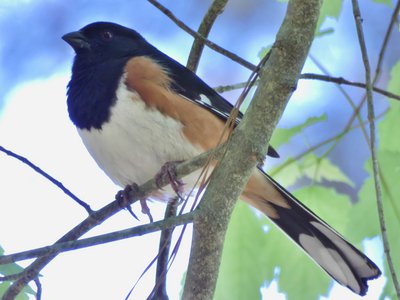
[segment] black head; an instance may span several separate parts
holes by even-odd
[[[68,86],[68,99],[67,99],[69,114],[71,119],[77,127],[89,129],[92,128],[101,128],[102,124],[108,120],[110,115],[110,108],[115,101],[115,92],[122,75],[125,64],[131,58],[135,56],[147,55],[154,52],[154,47],[147,43],[143,37],[135,31],[117,24],[106,22],[98,22],[87,25],[78,31],[69,33],[62,37],[75,51],[76,55],[72,69],[72,75],[71,80]]]
[[[78,57],[80,56],[84,57],[89,62],[93,63],[106,61],[110,59],[118,59],[140,55],[144,55],[147,47],[151,47],[140,34],[133,30],[114,23],[106,22],[97,22],[88,25],[77,31],[66,34],[62,37],[75,51]]]

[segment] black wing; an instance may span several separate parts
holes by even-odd
[[[190,101],[199,105],[208,110],[226,122],[233,108],[233,105],[221,96],[193,72],[173,59],[163,53],[157,49],[155,49],[156,51],[152,53],[153,58],[159,63],[163,65],[170,73],[170,76],[173,80],[172,89],[176,92],[182,95]],[[268,150],[268,155],[272,157],[279,157],[278,153],[270,146]],[[240,111],[236,119],[236,125],[242,120],[243,115]]]

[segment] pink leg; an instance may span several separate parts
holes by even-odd
[[[175,192],[180,198],[180,195],[183,191],[183,183],[181,180],[177,178],[176,169],[176,164],[177,164],[183,161],[170,161],[172,162],[167,162],[162,166],[160,170],[156,175],[156,178],[155,176],[157,186],[161,189],[162,183],[165,182],[164,180],[168,181]]]

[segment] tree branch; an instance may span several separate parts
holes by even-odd
[[[52,183],[57,187],[62,190],[65,194],[71,198],[80,205],[85,208],[85,209],[89,214],[93,212],[93,211],[88,204],[80,199],[67,188],[59,181],[53,177],[36,165],[26,158],[12,151],[7,149],[0,145],[0,152],[7,154],[7,155],[16,159],[23,163],[48,180]]]
[[[162,12],[169,18],[179,27],[188,33],[192,36],[204,42],[208,47],[221,54],[227,57],[245,67],[253,71],[256,70],[256,66],[237,55],[212,42],[205,38],[195,31],[189,27],[183,22],[176,17],[171,11],[157,1],[155,0],[147,0]]]
[[[364,88],[366,88],[366,84],[364,83],[350,81],[341,77],[335,77],[317,74],[307,73],[303,73],[305,74],[301,74],[300,78],[303,79],[309,79],[325,81],[330,82],[357,87]],[[391,98],[398,100],[400,100],[400,96],[376,87],[372,87],[373,91]]]
[[[253,99],[243,119],[233,133],[228,143],[226,153],[219,166],[212,174],[212,178],[200,204],[194,220],[192,248],[187,276],[183,295],[183,299],[212,299],[214,292],[221,257],[223,242],[228,222],[236,200],[239,196],[259,158],[266,154],[268,141],[293,91],[306,58],[313,38],[318,17],[321,2],[317,0],[290,0],[288,6],[286,16],[280,29],[269,59],[261,71],[260,82]]]
[[[7,255],[0,256],[0,265],[2,265],[19,261],[43,256],[55,253],[59,253],[86,248],[102,244],[104,244],[130,238],[140,236],[157,231],[172,228],[176,226],[192,222],[194,216],[194,212],[189,212],[189,213],[173,217],[171,217],[158,221],[122,230],[99,235],[93,237],[82,239],[56,243],[52,245],[29,250]],[[9,280],[9,278],[4,278],[1,280]]]
[[[352,0],[353,11],[361,53],[365,69],[366,85],[368,109],[368,117],[370,124],[370,145],[374,180],[377,205],[384,250],[391,274],[391,276],[396,292],[398,298],[400,299],[400,288],[391,255],[389,242],[385,222],[382,198],[382,194],[379,173],[379,165],[376,150],[376,141],[375,116],[372,92],[372,85],[370,65],[361,22],[361,16],[359,6],[357,0]]]
[[[229,0],[214,0],[203,19],[198,29],[197,33],[205,38],[207,38],[216,19],[223,11],[228,1]],[[187,67],[194,72],[197,70],[201,55],[203,51],[204,47],[204,41],[196,36],[188,58]]]
[[[320,74],[308,73],[304,73],[300,75],[300,79],[318,80],[323,81],[335,83],[341,85],[345,85],[363,88],[366,88],[366,84],[364,83],[350,81],[342,77],[334,77]],[[221,93],[233,90],[240,89],[246,86],[246,82],[241,82],[239,83],[214,87],[214,90],[219,93]],[[400,100],[400,96],[385,90],[373,86],[373,91],[375,92],[391,98],[395,100]],[[258,85],[258,80],[255,84]]]
[[[170,183],[165,177],[161,182],[156,183],[155,179],[150,180],[138,188],[137,191],[130,193],[130,199],[123,205],[121,205],[120,201],[115,200],[101,209],[93,212],[83,221],[58,240],[56,243],[74,241],[93,228],[97,226],[113,215],[130,205],[135,201],[139,199],[144,198],[153,191],[159,189],[159,185],[164,186]],[[39,258],[30,265],[19,275],[17,280],[9,287],[3,296],[2,300],[13,300],[27,284],[36,278],[41,270],[52,260],[59,254],[56,250],[54,252]],[[207,162],[210,155],[220,156],[224,147],[220,146],[215,149],[210,150],[186,162],[184,162],[176,166],[177,176],[179,178],[191,173],[201,167]]]

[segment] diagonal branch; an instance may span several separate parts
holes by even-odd
[[[268,141],[297,83],[298,78],[305,61],[313,39],[321,3],[319,0],[290,0],[288,6],[286,16],[279,31],[269,59],[260,72],[260,82],[253,99],[243,119],[233,133],[228,143],[226,154],[223,158],[218,168],[213,171],[212,178],[200,204],[193,223],[193,239],[188,271],[182,298],[192,300],[213,298],[221,257],[223,242],[228,222],[235,203],[260,157],[264,157],[267,151]]]
[[[179,27],[188,33],[192,36],[204,42],[208,47],[221,54],[227,57],[245,67],[253,71],[256,70],[256,66],[237,55],[210,41],[189,27],[183,22],[176,17],[171,11],[157,1],[155,0],[147,0],[162,12],[169,18]]]
[[[198,29],[198,33],[205,38],[207,38],[210,32],[213,25],[217,18],[223,11],[228,1],[229,0],[214,0],[203,19]],[[204,47],[204,41],[196,36],[190,52],[187,64],[187,67],[194,72],[196,72]]]
[[[391,34],[394,27],[398,18],[399,13],[400,9],[400,0],[398,0],[396,5],[393,11],[390,22],[386,31],[386,33],[378,56],[378,60],[377,65],[375,71],[375,75],[372,83],[373,87],[379,78],[383,61],[384,56],[386,52],[387,46],[390,39]]]
[[[7,149],[0,145],[0,152],[2,152],[9,156],[10,156],[18,160],[28,166],[36,172],[48,180],[52,183],[57,187],[62,190],[65,194],[71,198],[80,205],[85,208],[85,209],[89,214],[93,212],[89,205],[80,199],[67,188],[59,181],[50,175],[39,167],[33,163],[28,159],[12,151]]]
[[[381,186],[379,174],[379,165],[376,150],[376,140],[375,117],[374,106],[372,92],[372,85],[370,65],[361,22],[361,16],[359,6],[357,0],[352,0],[353,11],[362,57],[365,69],[366,85],[368,108],[368,117],[370,124],[370,145],[372,161],[373,173],[378,211],[379,218],[384,250],[391,274],[392,280],[398,297],[400,300],[400,288],[393,262],[391,256],[390,247],[386,229],[383,206]]]

